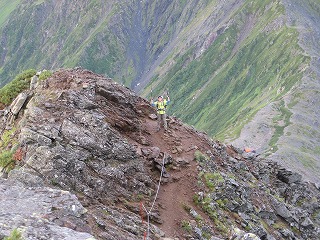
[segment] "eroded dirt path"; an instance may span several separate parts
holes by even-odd
[[[210,147],[207,140],[198,136],[194,138],[193,130],[180,125],[177,123],[173,123],[170,125],[170,129],[166,134],[163,129],[159,132],[156,132],[157,122],[149,119],[145,122],[146,131],[151,133],[147,135],[148,141],[150,141],[152,146],[158,146],[162,152],[169,154],[175,159],[179,158],[187,163],[180,166],[176,166],[173,164],[172,168],[168,170],[170,177],[164,181],[161,185],[158,198],[156,202],[159,207],[160,218],[164,222],[158,226],[165,232],[167,237],[182,237],[185,233],[181,226],[182,221],[192,221],[192,216],[187,212],[187,208],[191,207],[206,218],[199,208],[193,203],[193,196],[198,192],[197,181],[198,176],[197,163],[194,159],[194,152],[198,149],[202,152],[206,152]]]

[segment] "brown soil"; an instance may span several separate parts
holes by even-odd
[[[149,119],[145,121],[145,127],[147,134],[147,139],[150,143],[150,145],[159,147],[162,152],[170,154],[174,158],[183,158],[191,162],[188,165],[170,169],[168,171],[170,175],[169,179],[163,179],[168,182],[161,185],[158,198],[156,202],[159,207],[160,218],[163,222],[162,224],[158,225],[165,233],[167,237],[181,237],[186,233],[181,226],[183,220],[189,221],[193,219],[187,211],[186,208],[191,207],[197,211],[204,219],[208,219],[193,202],[193,197],[199,190],[197,186],[197,178],[198,176],[197,163],[194,159],[195,145],[201,152],[205,152],[210,149],[207,139],[203,136],[195,134],[193,130],[180,125],[179,123],[172,123],[167,134],[163,129],[159,132],[156,132],[157,122]],[[183,150],[181,153],[171,153],[178,146]],[[157,171],[157,182],[159,179],[159,174]]]

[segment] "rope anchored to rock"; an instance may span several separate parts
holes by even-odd
[[[161,182],[165,168],[164,167],[165,160],[166,158],[166,154],[164,154],[162,161],[162,168],[161,170],[159,182],[157,188],[156,194],[150,209],[149,212],[147,209],[141,201],[141,207],[142,205],[141,212],[142,212],[142,207],[145,212],[146,212],[147,218],[147,231],[144,235],[144,240],[148,240],[149,239],[150,231],[150,217],[156,201],[157,199],[160,188]],[[142,224],[144,223],[142,214],[141,213],[142,223]]]

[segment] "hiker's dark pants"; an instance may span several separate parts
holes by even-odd
[[[164,114],[161,114],[157,113],[157,120],[158,126],[158,130],[160,130],[161,126],[161,121],[163,121],[164,129],[167,130],[167,125],[166,116],[165,112]]]

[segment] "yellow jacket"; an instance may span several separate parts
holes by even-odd
[[[166,99],[163,99],[163,101],[155,101],[151,103],[153,107],[154,105],[157,109],[157,113],[162,115],[163,114],[167,113],[166,112],[166,108],[168,104],[171,101],[167,101]]]

